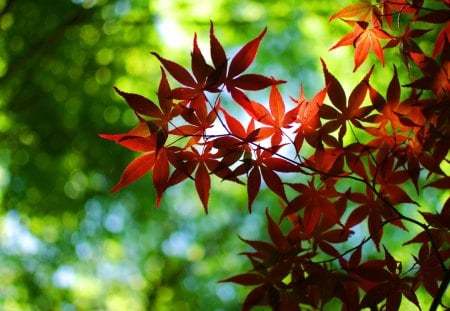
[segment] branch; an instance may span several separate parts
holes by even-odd
[[[339,254],[340,255],[329,259],[317,262],[318,264],[331,262],[337,259],[341,258],[359,248],[363,246],[364,244],[373,239],[373,236],[377,234],[384,226],[392,221],[394,221],[402,218],[400,217],[396,217],[398,218],[394,218],[387,220],[383,221],[379,227],[375,230],[374,234],[369,236],[369,237],[364,238],[359,244]]]
[[[447,289],[450,282],[450,269],[447,269],[445,273],[444,278],[438,290],[438,292],[434,298],[430,307],[430,311],[436,311],[439,305],[443,305],[442,299]],[[444,306],[443,306],[446,310],[448,308]]]

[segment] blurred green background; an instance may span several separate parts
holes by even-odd
[[[209,216],[205,216],[192,185],[187,183],[169,190],[159,210],[154,208],[154,193],[149,175],[112,196],[108,191],[118,180],[122,171],[135,154],[98,137],[97,133],[117,133],[126,131],[136,124],[135,117],[124,101],[114,93],[113,87],[154,98],[160,76],[160,65],[150,52],[155,51],[165,57],[188,66],[194,31],[198,33],[201,48],[208,54],[209,20],[214,22],[217,36],[230,55],[268,26],[269,30],[260,48],[256,63],[249,70],[289,81],[282,89],[284,96],[297,96],[300,82],[304,84],[308,97],[323,87],[319,56],[326,60],[331,71],[347,78],[353,66],[351,49],[327,50],[349,29],[342,23],[327,24],[329,16],[352,1],[324,1],[156,0],[24,0],[16,1],[0,0],[0,310],[237,310],[247,290],[233,284],[224,284],[217,281],[245,271],[250,266],[238,253],[248,249],[238,238],[257,239],[265,236],[264,210],[274,200],[265,192],[259,196],[251,215],[247,214],[245,188],[217,182],[213,186]],[[363,68],[345,84],[360,80],[367,70]]]

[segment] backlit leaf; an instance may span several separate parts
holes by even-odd
[[[249,42],[241,48],[231,61],[228,74],[228,77],[235,77],[240,74],[244,71],[250,66],[253,61],[255,57],[260,43],[267,31],[266,27],[260,34],[259,36]]]
[[[209,199],[211,183],[209,174],[203,162],[200,162],[196,172],[195,179],[195,184],[197,192],[201,200],[204,209],[207,214],[208,211],[208,199]]]
[[[133,160],[125,169],[123,173],[119,182],[112,188],[111,192],[115,192],[127,185],[135,181],[143,176],[150,170],[154,167],[155,163],[155,153],[147,153],[140,156]]]

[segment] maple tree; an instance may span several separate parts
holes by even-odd
[[[301,87],[299,98],[290,98],[290,108],[278,89],[285,81],[262,75],[244,73],[253,62],[267,28],[244,46],[230,59],[215,34],[213,22],[210,27],[210,53],[212,64],[208,64],[194,36],[191,64],[192,73],[177,63],[152,53],[160,61],[162,74],[157,93],[158,104],[143,96],[116,90],[127,102],[138,118],[138,125],[125,134],[100,134],[105,138],[141,154],[128,165],[113,191],[117,191],[151,171],[158,207],[166,189],[188,179],[192,180],[206,214],[213,176],[243,185],[247,188],[249,213],[264,183],[279,200],[280,216],[277,222],[266,209],[267,227],[271,242],[241,239],[254,250],[245,253],[252,265],[251,271],[222,280],[252,287],[243,304],[243,311],[262,304],[277,310],[300,310],[304,307],[322,308],[333,299],[341,301],[343,311],[363,308],[397,310],[405,297],[419,309],[423,308],[416,293],[422,287],[432,298],[431,311],[441,306],[450,281],[450,177],[444,167],[449,162],[450,132],[450,4],[449,0],[435,1],[428,7],[421,1],[363,1],[345,7],[330,17],[330,23],[339,18],[354,29],[331,48],[354,46],[354,71],[358,70],[372,50],[384,67],[389,60],[384,57],[384,50],[397,48],[411,81],[401,86],[396,65],[385,91],[377,90],[369,80],[374,72],[383,68],[372,68],[348,95],[322,59],[325,86],[308,101]],[[442,206],[422,206],[413,199],[431,189],[435,189],[445,196]],[[408,231],[413,227],[415,233],[397,245],[385,245],[385,229]],[[401,259],[395,257],[395,248],[412,244],[418,245],[409,267],[403,267]],[[222,102],[228,95],[248,118],[233,116]],[[434,46],[430,56],[423,52],[418,40],[431,32]],[[251,91],[257,91],[270,88],[267,105],[253,100]],[[369,258],[362,251],[367,243],[373,243],[377,252]],[[352,245],[349,240],[355,232],[366,232],[367,236]],[[417,23],[432,24],[433,30],[415,28]],[[174,88],[170,86],[167,73],[180,85]],[[292,178],[292,174],[304,177],[305,183]]]

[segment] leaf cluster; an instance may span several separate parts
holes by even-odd
[[[161,64],[162,74],[158,90],[158,104],[140,95],[116,90],[127,102],[138,118],[138,125],[127,133],[101,136],[142,154],[130,163],[113,191],[117,191],[151,171],[158,204],[167,189],[187,179],[192,179],[205,212],[208,208],[212,177],[244,185],[247,189],[249,213],[264,183],[280,201],[281,215],[277,222],[266,212],[270,242],[244,240],[254,251],[245,253],[252,265],[252,271],[223,280],[253,287],[243,304],[243,311],[258,305],[267,305],[276,310],[302,310],[305,306],[321,308],[334,298],[342,301],[342,310],[355,310],[363,308],[397,310],[403,297],[422,309],[415,292],[422,286],[433,298],[432,310],[443,303],[442,298],[450,280],[449,264],[450,258],[450,200],[448,196],[450,178],[442,166],[447,163],[450,144],[450,113],[449,74],[450,66],[449,1],[440,1],[440,9],[426,9],[421,1],[364,1],[344,8],[331,17],[330,21],[339,18],[351,26],[354,31],[344,36],[333,48],[353,44],[355,51],[355,72],[365,60],[371,49],[384,65],[385,61],[380,39],[389,40],[384,48],[400,47],[399,52],[407,70],[414,65],[422,74],[405,85],[400,84],[396,66],[385,90],[377,90],[370,82],[374,66],[348,95],[339,81],[322,62],[325,86],[310,99],[306,98],[301,87],[299,97],[284,101],[278,86],[286,81],[258,74],[244,73],[254,61],[266,29],[242,47],[232,58],[228,57],[210,25],[210,52],[211,64],[207,62],[194,36],[190,70],[153,52]],[[412,255],[413,265],[405,269],[384,243],[386,226],[408,231],[408,226],[418,227],[419,233],[402,244],[420,244],[418,253]],[[410,184],[419,196],[428,188],[435,188],[446,195],[445,203],[431,212],[414,200],[414,193],[406,190]],[[431,55],[426,55],[415,42],[428,31],[412,28],[416,20],[440,26]],[[343,250],[353,233],[367,226],[368,236],[347,250]],[[229,95],[240,111],[239,119],[222,105],[222,97]],[[267,104],[253,100],[249,92],[270,89]],[[363,245],[372,242],[378,251],[376,259],[363,257]],[[402,17],[409,21],[399,35],[394,34],[394,19]],[[305,177],[306,182],[293,181],[287,177],[287,173]],[[170,86],[167,73],[179,84],[176,88]],[[313,155],[303,156],[307,147],[314,150]],[[244,124],[242,114],[250,121]]]

